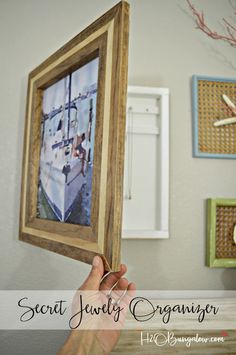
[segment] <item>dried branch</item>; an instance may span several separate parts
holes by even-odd
[[[213,31],[206,25],[203,12],[200,13],[191,3],[190,0],[187,0],[189,6],[192,11],[193,15],[195,16],[195,20],[197,25],[197,29],[201,30],[210,37],[214,39],[221,40],[223,40],[227,42],[232,46],[236,46],[236,37],[234,33],[235,31],[236,33],[236,28],[226,20],[223,17],[222,21],[224,22],[228,35],[222,35],[218,33],[215,31]]]

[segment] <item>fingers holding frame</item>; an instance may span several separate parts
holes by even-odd
[[[115,284],[124,276],[127,271],[127,269],[126,265],[122,264],[121,263],[120,270],[121,271],[115,272],[110,272],[104,275],[100,283],[100,290],[103,291],[112,289]]]

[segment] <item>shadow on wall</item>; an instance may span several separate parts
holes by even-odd
[[[223,285],[224,285],[224,289],[229,290],[236,290],[236,268],[231,268],[233,269],[225,269],[223,272],[221,277]]]
[[[58,285],[60,278],[60,270],[56,268],[52,264],[52,260],[47,253],[50,253],[33,246],[28,245],[25,243],[17,241],[16,250],[20,253],[20,257],[16,266],[12,267],[5,284],[1,285],[1,288],[7,290],[27,290],[56,289]]]
[[[15,156],[18,157],[15,168],[17,172],[15,180],[14,192],[13,219],[12,231],[6,246],[5,252],[6,254],[8,248],[11,256],[9,260],[8,276],[1,286],[2,289],[54,289],[57,285],[60,278],[60,270],[53,265],[55,262],[54,258],[50,258],[47,252],[41,249],[22,242],[18,241],[19,229],[20,201],[21,184],[22,154],[25,119],[25,108],[27,85],[27,77],[23,77],[21,82],[19,106],[17,109],[18,116],[16,129],[18,133],[17,137],[17,141],[15,145]]]

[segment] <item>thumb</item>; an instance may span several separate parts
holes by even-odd
[[[103,260],[99,256],[95,256],[93,260],[92,267],[92,268],[87,278],[84,282],[80,289],[85,290],[99,290],[100,284],[100,282],[103,276],[104,272]]]

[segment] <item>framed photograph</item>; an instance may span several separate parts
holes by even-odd
[[[225,268],[232,267],[236,267],[236,199],[226,199],[219,198],[215,199],[208,199],[208,220],[207,243],[207,265],[210,267],[220,267]]]
[[[99,254],[103,259],[107,270],[118,270],[120,263],[120,249],[122,218],[123,191],[124,149],[125,134],[128,46],[129,6],[126,2],[122,1],[80,33],[29,74],[24,145],[20,224],[20,239],[27,242],[90,264],[94,256]]]
[[[203,158],[221,158],[236,159],[236,146],[235,142],[236,136],[236,79],[202,76],[194,75],[192,79],[192,101],[193,123],[193,156]]]

